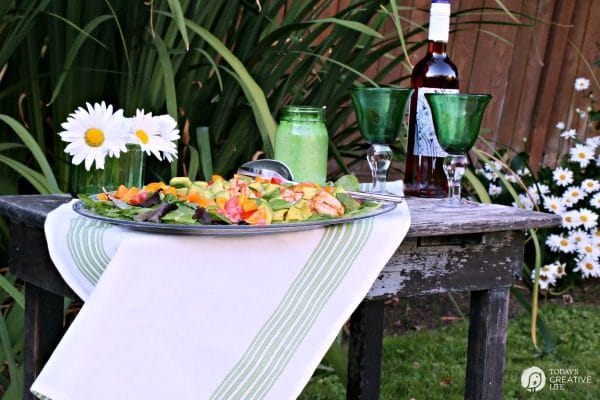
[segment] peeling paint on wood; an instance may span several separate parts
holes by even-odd
[[[509,231],[507,232],[493,232],[480,235],[478,241],[474,235],[459,235],[451,237],[436,237],[436,246],[422,245],[417,238],[406,239],[390,260],[373,285],[367,296],[370,299],[395,295],[402,297],[447,292],[481,290],[494,287],[511,285],[522,267],[524,235],[521,231]]]

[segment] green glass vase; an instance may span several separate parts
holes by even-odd
[[[114,191],[122,184],[128,187],[136,187],[141,188],[144,182],[143,180],[145,161],[145,155],[139,145],[131,144],[127,144],[127,152],[121,153],[119,157],[106,157],[104,169],[98,169],[93,166],[88,172],[83,164],[71,168],[70,191],[73,195],[82,194],[90,195],[100,193],[106,191]]]

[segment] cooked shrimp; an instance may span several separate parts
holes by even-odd
[[[302,192],[297,192],[291,189],[282,186],[280,190],[280,194],[283,199],[293,204],[294,204],[299,200],[302,198]]]
[[[315,212],[319,214],[323,214],[331,216],[341,216],[344,212],[344,208],[340,201],[331,194],[324,190],[320,190],[310,201],[309,206],[311,211]]]

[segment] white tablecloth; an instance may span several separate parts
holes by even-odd
[[[404,238],[410,224],[410,215],[405,203],[385,215],[325,228],[268,235],[227,237],[176,236],[134,232],[79,216],[67,204],[50,213],[45,228],[51,256],[64,279],[86,303],[31,388],[38,397],[55,400],[182,399],[271,399],[275,400],[296,399],[345,322],[364,297],[381,270]]]

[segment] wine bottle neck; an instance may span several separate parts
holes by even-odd
[[[428,42],[427,53],[432,54],[446,54],[447,50],[447,42],[429,40]]]

